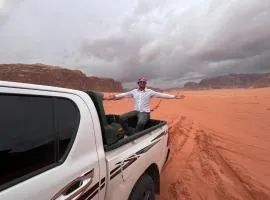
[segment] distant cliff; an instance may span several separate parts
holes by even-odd
[[[93,77],[93,76],[88,77],[82,72],[78,70],[71,70],[56,66],[51,66],[40,64],[33,64],[29,65],[25,64],[0,64],[0,80],[39,84],[54,86],[83,90],[95,90],[105,92],[122,92],[123,88],[121,83],[110,78]]]
[[[189,82],[184,85],[184,89],[212,89],[233,88],[253,88],[266,87],[270,87],[270,73],[266,73],[262,74],[231,74],[223,76],[219,76],[210,78],[206,78],[202,80],[198,83],[193,82]]]

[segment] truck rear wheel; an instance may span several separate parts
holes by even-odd
[[[133,189],[129,198],[129,200],[154,200],[155,198],[155,185],[153,179],[147,174],[145,174],[139,179]]]

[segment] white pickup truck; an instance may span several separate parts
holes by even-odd
[[[81,91],[64,88],[12,82],[0,81],[0,124],[1,129],[0,150],[1,165],[0,176],[0,200],[82,200],[153,200],[160,189],[160,175],[162,168],[168,157],[169,152],[168,143],[168,128],[166,122],[152,119],[147,124],[145,130],[141,131],[130,136],[121,136],[121,128],[118,123],[119,115],[106,115],[103,106],[101,93],[92,91]],[[128,123],[130,128],[135,127],[136,119],[130,119]]]

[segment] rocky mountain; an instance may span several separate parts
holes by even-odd
[[[270,85],[270,73],[265,74],[262,78],[261,78],[257,80],[253,83],[253,87],[259,88],[260,87],[269,87]]]
[[[89,77],[82,72],[78,70],[71,70],[56,66],[50,66],[42,64],[33,64],[29,65],[25,64],[0,64],[0,80],[39,84],[69,88],[73,89],[86,90],[95,90],[105,92],[119,92],[123,91],[123,88],[121,82],[116,81],[110,78],[104,78],[91,76]]]
[[[198,88],[199,86],[199,84],[195,82],[187,82],[184,86],[185,88],[194,89]]]
[[[231,74],[223,76],[220,76],[202,79],[199,83],[193,82],[189,82],[184,85],[185,90],[186,89],[212,89],[233,88],[249,88],[266,87],[270,87],[270,73],[266,73],[262,74]]]

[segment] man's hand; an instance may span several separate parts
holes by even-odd
[[[113,95],[111,95],[107,97],[103,97],[103,100],[116,100],[115,96]]]
[[[184,99],[186,97],[183,95],[178,95],[177,94],[176,99]]]

